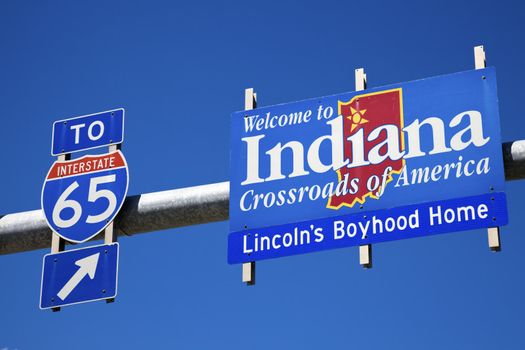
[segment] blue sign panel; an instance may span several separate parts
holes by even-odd
[[[507,219],[495,68],[487,68],[376,88],[232,113],[231,151],[229,263],[238,263],[327,249],[485,227],[503,226]]]
[[[240,263],[331,249],[369,244],[402,239],[419,237],[449,232],[504,225],[507,224],[506,198],[503,193],[490,194],[431,202],[427,202],[419,204],[326,218],[232,233],[229,237],[228,263]]]
[[[56,121],[53,125],[52,146],[51,153],[53,156],[65,153],[70,153],[123,142],[124,134],[124,108],[117,109],[94,114],[67,119]]]
[[[46,220],[53,231],[68,241],[79,243],[87,241],[103,230],[114,218],[120,209],[126,197],[129,181],[127,164],[123,155],[119,150],[107,154],[88,156],[68,161],[57,161],[53,164],[46,177],[42,191],[41,204]]]
[[[118,259],[119,251],[118,242],[107,245],[102,245],[45,255],[43,261],[40,308],[45,309],[104,299],[114,298],[117,293]]]

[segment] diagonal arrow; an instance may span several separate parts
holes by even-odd
[[[79,266],[79,269],[75,273],[57,294],[62,301],[66,299],[73,290],[82,280],[87,274],[91,280],[95,277],[95,273],[99,258],[100,253],[97,253],[81,259],[75,262],[75,265]]]

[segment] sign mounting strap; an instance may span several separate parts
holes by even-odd
[[[359,260],[360,264],[363,268],[368,269],[372,267],[372,247],[371,243],[366,245],[361,245],[359,248]],[[359,68],[355,70],[355,87],[356,91],[366,90],[367,80],[366,73],[364,72],[364,68]]]
[[[488,244],[491,251],[496,252],[500,251],[501,249],[500,236],[500,232],[499,227],[491,227],[487,229],[488,239]],[[482,45],[474,47],[475,69],[482,69],[486,68],[486,57],[484,47]]]
[[[111,221],[108,225],[104,230],[104,244],[110,244],[116,242],[117,242],[117,238],[118,236],[116,231],[114,228],[114,221]],[[121,149],[122,147],[122,143],[118,143],[120,144],[113,144],[108,147],[108,150],[110,153]],[[106,303],[113,303],[115,300],[115,298],[108,298],[110,299],[106,299]]]
[[[52,234],[51,249],[51,253],[56,253],[61,252],[65,250],[65,240],[59,236],[56,232],[53,231]],[[71,153],[65,153],[57,156],[57,160],[60,161],[66,161],[71,159]],[[61,308],[60,307],[51,308],[53,312],[57,312],[61,310]]]
[[[243,263],[242,268],[242,282],[248,286],[255,285],[255,261]],[[253,88],[245,89],[245,110],[252,110],[256,108],[257,102],[257,96]]]

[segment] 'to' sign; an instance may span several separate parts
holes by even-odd
[[[56,161],[49,171],[43,186],[41,201],[46,220],[51,228],[59,235],[66,240],[77,243],[85,242],[101,232],[114,218],[120,209],[126,196],[129,182],[127,163],[123,155],[119,150],[111,153],[94,156],[85,156],[81,158],[69,161]]]
[[[74,152],[112,144],[117,144],[123,142],[124,120],[124,108],[112,110],[84,116],[61,120],[54,122],[53,126],[52,147],[51,153],[53,156],[65,153],[70,153]]]

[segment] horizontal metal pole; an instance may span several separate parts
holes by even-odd
[[[506,181],[521,179],[525,178],[525,140],[518,140],[511,142],[505,143],[504,142],[502,146],[503,150],[503,155],[505,174]]]
[[[229,211],[229,182],[212,184],[157,192],[127,197],[115,221],[115,228],[119,236],[135,234],[192,225],[227,220]],[[5,215],[0,217],[0,254],[14,253],[50,247],[52,234],[41,210],[31,211]],[[103,240],[103,232],[95,238]]]
[[[213,184],[163,191],[127,197],[123,206],[115,221],[115,227],[119,235],[130,235],[184,226],[227,220],[229,213],[229,182],[222,182]],[[34,210],[0,216],[0,254],[6,254],[33,250],[50,247],[52,235],[41,210]],[[502,144],[506,180],[525,179],[525,139]],[[103,239],[102,235],[98,235],[96,239]]]

